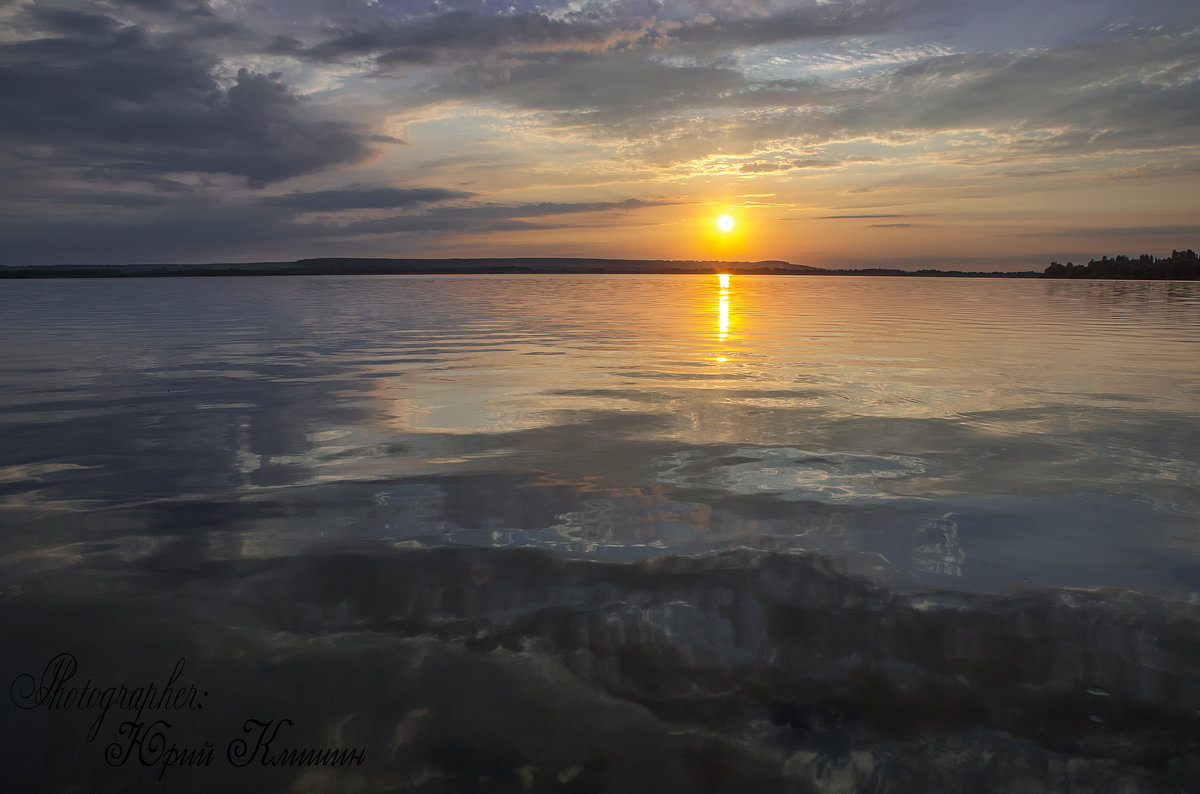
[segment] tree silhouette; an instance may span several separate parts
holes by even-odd
[[[1156,258],[1149,254],[1142,254],[1135,260],[1126,255],[1119,255],[1111,259],[1106,256],[1089,261],[1087,265],[1075,265],[1069,262],[1065,265],[1054,261],[1043,271],[1043,278],[1085,278],[1167,280],[1200,280],[1200,256],[1192,249],[1181,250],[1173,250],[1170,257]]]

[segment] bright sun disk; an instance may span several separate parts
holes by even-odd
[[[734,219],[729,215],[722,215],[717,220],[717,227],[723,232],[729,232],[734,226]]]

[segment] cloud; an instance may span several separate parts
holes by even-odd
[[[528,223],[526,219],[539,219],[598,212],[622,212],[677,203],[665,200],[628,199],[623,201],[567,202],[542,202],[519,204],[484,204],[462,207],[437,207],[418,213],[340,223],[320,222],[295,224],[291,227],[296,233],[311,236],[351,237],[355,236],[452,230],[459,234],[524,229],[549,228],[566,224],[559,223],[546,226]]]
[[[143,11],[158,13],[180,14],[198,17],[212,17],[213,13],[202,0],[195,0],[191,2],[184,0],[112,0],[113,4],[119,7],[133,7]]]
[[[927,59],[896,70],[883,89],[870,101],[840,110],[838,120],[846,130],[863,132],[898,128],[924,131],[990,129],[996,133],[992,148],[1014,155],[1037,153],[1061,154],[1170,147],[1194,143],[1194,130],[1200,123],[1200,57],[1193,33],[1176,31],[1124,35],[1032,52],[958,54]]]
[[[810,168],[815,169],[826,169],[839,167],[844,165],[843,161],[823,158],[804,158],[783,162],[754,162],[742,164],[738,169],[740,173],[765,173],[780,172]]]
[[[1192,239],[1200,234],[1200,223],[1186,223],[1184,224],[1170,224],[1115,227],[1102,226],[1098,227],[1083,227],[1065,228],[1049,231],[1014,233],[1003,235],[1009,237],[1042,238],[1073,237],[1128,237],[1169,236],[1184,237]]]
[[[264,206],[289,208],[303,212],[331,212],[354,209],[398,209],[424,204],[473,197],[474,193],[438,188],[371,188],[353,187],[342,189],[307,192],[294,192],[286,195],[265,197],[261,202]]]
[[[118,21],[106,15],[86,13],[64,9],[34,7],[30,11],[33,19],[38,23],[63,34],[86,37],[98,37],[112,35],[122,26]]]
[[[780,8],[747,3],[643,3],[621,2],[516,9],[508,4],[469,4],[444,12],[429,13],[425,8],[393,9],[388,20],[368,15],[340,19],[331,33],[308,45],[295,36],[278,36],[272,44],[270,52],[321,62],[372,57],[379,65],[434,63],[442,53],[480,57],[495,53],[518,55],[548,51],[578,51],[703,52],[710,54],[771,43],[879,33],[900,28],[931,10],[945,5],[944,0],[850,0],[836,3],[809,2],[798,8],[791,2]]]
[[[741,164],[738,168],[738,172],[748,174],[781,172],[790,170],[794,167],[789,163],[767,162],[753,162]]]
[[[1166,180],[1182,178],[1191,178],[1200,173],[1200,163],[1188,164],[1175,162],[1171,163],[1144,163],[1134,166],[1117,169],[1109,173],[1103,174],[1103,178],[1111,180]]]
[[[819,216],[814,219],[821,220],[835,220],[858,219],[874,219],[895,218],[918,217],[927,217],[924,215],[898,214],[859,214],[857,215],[841,215]]]
[[[604,43],[614,32],[610,26],[553,19],[543,13],[530,12],[507,15],[454,11],[445,14],[396,22],[361,21],[351,23],[350,28],[312,46],[305,46],[297,40],[283,37],[276,39],[272,51],[318,61],[331,61],[351,57],[374,56],[381,63],[426,63],[434,61],[438,53],[449,51],[468,51],[476,53],[507,49],[526,52],[547,48],[556,49],[566,45],[582,47]]]
[[[1053,176],[1077,173],[1079,169],[1075,168],[1058,168],[1054,169],[1026,169],[990,172],[983,175],[986,176],[996,176],[1008,179],[1016,179],[1037,178],[1047,176]]]
[[[919,0],[858,0],[850,2],[810,4],[803,8],[770,15],[686,23],[669,31],[665,37],[688,44],[725,49],[822,38],[876,34],[904,27],[906,23],[944,4]]]
[[[499,231],[541,231],[585,225],[572,217],[592,213],[624,213],[678,202],[663,199],[628,199],[619,201],[495,203],[456,207],[426,207],[422,210],[340,223],[328,220],[301,222],[295,218],[309,211],[303,198],[290,206],[271,205],[265,201],[241,204],[204,198],[184,200],[131,215],[117,213],[108,217],[36,218],[24,223],[0,226],[0,264],[163,262],[181,261],[181,251],[187,252],[187,261],[229,261],[237,257],[236,251],[274,251],[300,243],[307,252],[315,241],[334,241],[333,253],[368,239],[453,232],[456,237]],[[347,190],[347,197],[327,196],[314,200],[318,205],[345,207],[359,191]],[[269,252],[268,259],[289,259],[295,257]],[[339,191],[317,191],[314,195],[343,193]]]
[[[135,26],[122,26],[105,16],[44,12],[37,23],[58,25],[56,35],[0,45],[0,139],[16,154],[81,168],[101,167],[110,174],[159,175],[187,172],[237,175],[254,187],[366,159],[372,154],[370,143],[386,139],[368,134],[349,123],[313,117],[311,106],[287,87],[278,76],[240,69],[232,85],[223,86],[215,76],[218,59],[181,42],[160,43],[153,34]]]
[[[747,85],[744,75],[730,66],[690,63],[674,64],[640,53],[597,54],[570,52],[529,59],[499,71],[488,63],[471,64],[456,71],[450,80],[439,86],[443,91],[467,98],[485,96],[488,100],[504,102],[524,108],[571,112],[568,122],[596,125],[655,119],[680,107],[704,107],[722,93],[741,89]]]
[[[599,141],[628,141],[647,166],[687,165],[714,154],[747,155],[767,149],[870,138],[891,142],[913,141],[932,133],[974,132],[979,140],[957,142],[940,156],[966,163],[983,156],[994,162],[1011,162],[1117,151],[1141,151],[1194,145],[1194,130],[1200,126],[1200,54],[1194,33],[1184,30],[1126,32],[1034,51],[957,53],[923,58],[869,78],[760,80],[737,61],[719,57],[719,46],[702,58],[636,48],[608,52],[550,51],[498,60],[482,57],[461,66],[438,81],[431,96],[493,102],[527,110],[548,111],[549,123]],[[750,24],[702,23],[728,40],[750,36],[776,18]],[[772,160],[732,165],[747,174],[785,171],[790,167]],[[1045,176],[1066,172],[1066,167],[1033,170],[1013,176]],[[801,29],[780,24],[781,36],[799,35]]]

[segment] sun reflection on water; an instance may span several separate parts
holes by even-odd
[[[728,341],[730,329],[730,274],[717,274],[719,285],[717,307],[716,338],[718,342],[723,343]],[[713,358],[718,363],[728,362],[728,357],[724,355],[718,355]]]
[[[718,318],[717,322],[718,332],[718,340],[723,341],[727,339],[729,334],[730,318],[729,312],[730,278],[729,274],[719,274],[718,277],[720,286],[720,290],[718,294]]]

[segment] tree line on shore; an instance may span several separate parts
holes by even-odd
[[[1200,280],[1200,257],[1191,248],[1183,251],[1173,250],[1170,257],[1157,258],[1149,254],[1142,254],[1136,259],[1121,254],[1112,259],[1105,256],[1098,260],[1093,259],[1085,265],[1065,264],[1053,262],[1043,272],[1045,278],[1098,278],[1121,279],[1184,280]]]

